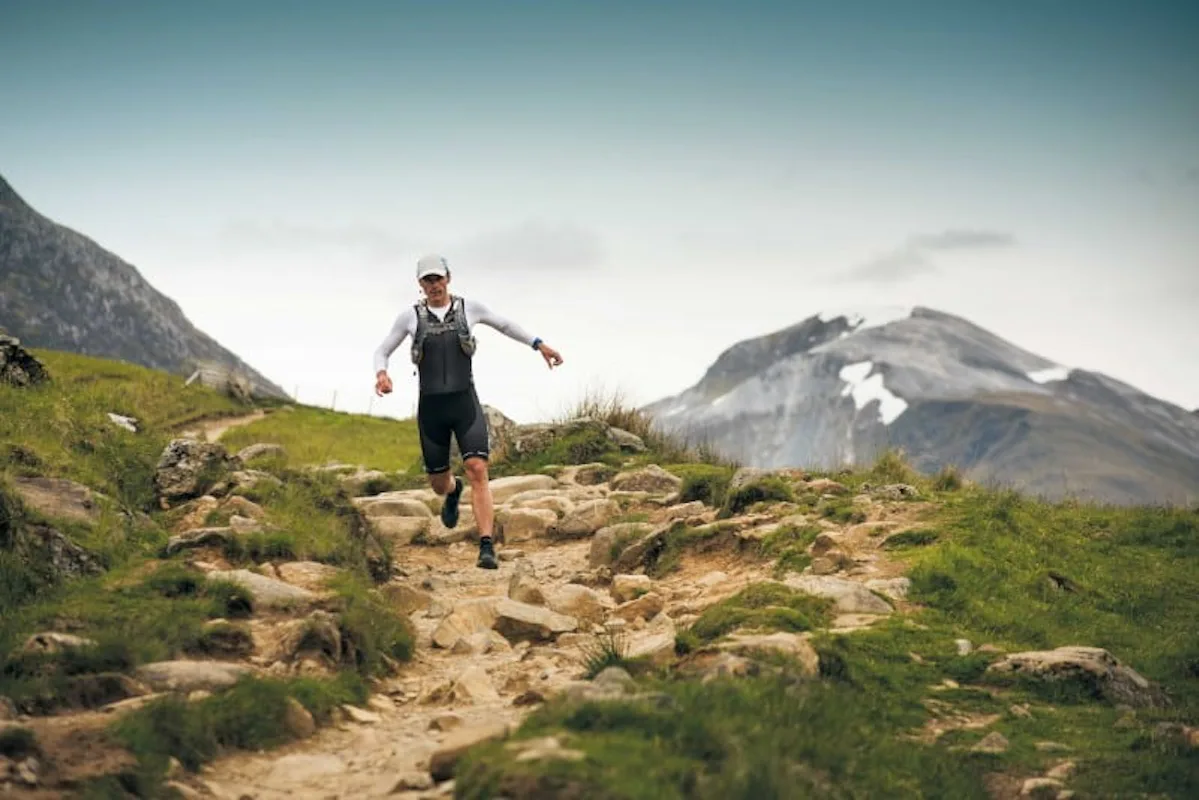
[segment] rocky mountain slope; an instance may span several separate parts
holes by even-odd
[[[976,480],[997,482],[1055,498],[1071,495],[1118,503],[1164,502],[1185,504],[1199,498],[1199,417],[1102,374],[1055,364],[954,315],[919,307],[876,311],[872,314],[832,313],[814,316],[783,330],[736,344],[720,355],[699,382],[682,393],[650,404],[645,409],[665,431],[708,441],[719,451],[750,465],[819,467],[868,462],[886,447],[900,447],[919,469],[931,472],[952,463]]]
[[[177,303],[150,286],[137,269],[83,235],[50,220],[34,209],[0,176],[0,326],[27,345],[122,360],[188,376],[202,364],[213,363],[244,376],[255,395],[283,397],[285,392],[191,323]]]

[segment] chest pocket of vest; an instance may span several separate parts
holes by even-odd
[[[451,307],[444,320],[438,320],[428,309],[424,301],[414,305],[417,316],[417,327],[411,350],[412,363],[419,365],[423,356],[425,339],[431,334],[439,334],[451,331],[456,332],[461,350],[469,357],[473,356],[477,347],[476,339],[469,329],[462,298],[456,297],[453,301]]]

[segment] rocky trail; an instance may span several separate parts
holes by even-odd
[[[786,505],[718,522],[715,509],[698,502],[676,503],[679,479],[653,466],[592,483],[601,465],[584,465],[565,469],[556,479],[541,474],[493,479],[500,535],[498,571],[478,570],[469,492],[464,494],[460,526],[449,532],[434,513],[439,502],[430,490],[399,491],[355,500],[378,529],[394,537],[401,574],[383,589],[407,607],[418,632],[416,657],[380,686],[365,708],[346,708],[336,723],[270,753],[235,753],[208,765],[186,782],[194,791],[229,798],[441,797],[451,795],[453,758],[462,749],[514,726],[541,701],[562,692],[595,690],[585,678],[587,654],[603,630],[618,632],[630,658],[673,659],[675,634],[711,605],[755,583],[770,580],[771,561],[743,558],[737,550],[786,523],[807,520]],[[853,630],[893,612],[902,601],[904,580],[877,545],[882,531],[898,531],[919,514],[919,504],[879,502],[863,497],[870,519],[848,527],[822,520],[826,532],[812,548],[820,575],[789,574],[783,582],[837,599],[836,629]],[[677,569],[655,580],[645,575],[637,555],[676,519],[695,526],[720,525],[733,545],[684,555]],[[756,644],[808,654],[802,635],[775,633]],[[301,567],[282,565],[275,573],[300,583]],[[220,563],[200,561],[205,567],[220,568]],[[873,590],[893,596],[887,603]]]

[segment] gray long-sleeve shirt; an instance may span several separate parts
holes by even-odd
[[[498,314],[478,301],[464,298],[463,305],[468,325],[473,329],[475,325],[481,324],[486,325],[523,344],[531,346],[535,338],[516,323]],[[391,354],[401,345],[405,338],[416,335],[417,317],[414,306],[408,306],[396,319],[391,329],[374,353],[374,367],[376,373],[387,368]],[[441,308],[429,307],[429,311],[442,320],[452,306],[452,302]]]

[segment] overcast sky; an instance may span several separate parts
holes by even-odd
[[[403,307],[417,298],[414,262],[423,251],[442,251],[456,270],[453,287],[509,316],[559,349],[566,365],[552,372],[529,350],[484,328],[475,372],[481,398],[523,423],[557,415],[589,389],[618,391],[639,404],[684,390],[728,346],[831,308],[917,303],[956,313],[1061,364],[1098,370],[1190,409],[1199,406],[1199,106],[1199,4],[1176,2],[742,2],[673,4],[553,2],[91,2],[4,0],[0,5],[0,172],[31,205],[131,262],[199,327],[304,401],[360,411],[372,406],[372,352]],[[391,358],[397,393],[373,403],[372,412],[406,416],[414,409],[416,382],[403,347]]]

